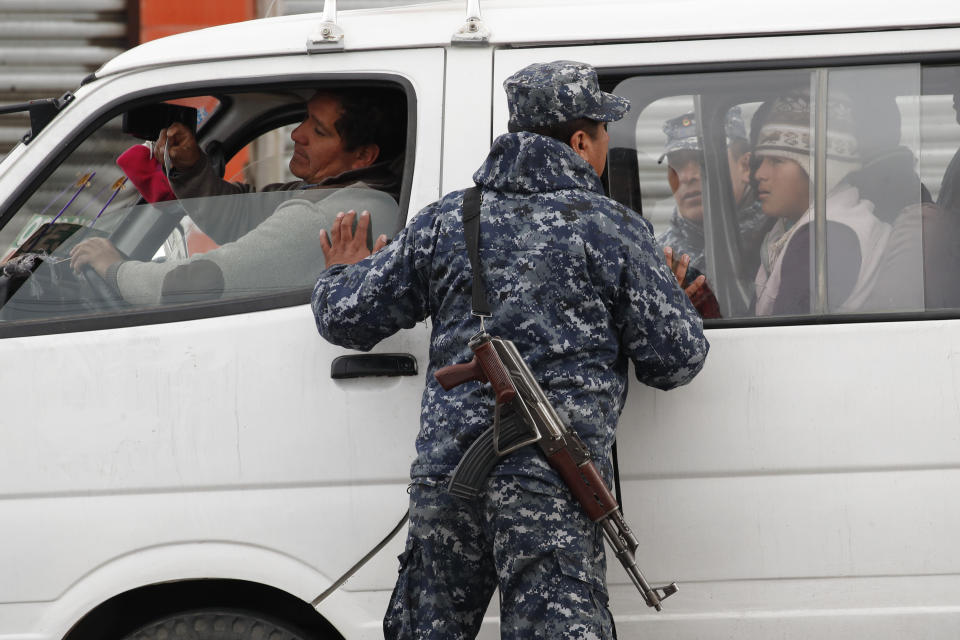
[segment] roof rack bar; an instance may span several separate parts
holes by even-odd
[[[470,20],[472,19],[479,20],[481,19],[480,11],[479,0],[467,0],[467,19]]]
[[[482,20],[479,0],[467,0],[466,5],[466,22],[452,35],[451,40],[452,44],[482,45],[488,43],[490,38],[490,32]]]
[[[325,0],[322,14],[323,22],[329,22],[336,23],[337,15],[337,4],[336,0]]]
[[[342,50],[344,46],[344,33],[342,29],[337,23],[337,5],[336,0],[325,0],[321,20],[314,32],[309,35],[306,46],[307,54]]]

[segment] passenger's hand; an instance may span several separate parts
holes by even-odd
[[[96,271],[101,277],[105,277],[107,269],[113,264],[125,260],[124,256],[120,254],[111,242],[103,238],[89,238],[77,244],[70,252],[70,266],[78,274],[83,266],[88,265]]]
[[[371,251],[367,248],[366,243],[367,232],[370,224],[370,211],[363,211],[357,224],[356,233],[353,232],[353,222],[356,216],[356,212],[352,210],[346,213],[339,211],[332,227],[329,240],[326,230],[321,230],[319,237],[327,268],[337,264],[354,264],[371,255]],[[374,243],[373,252],[379,251],[386,245],[388,240],[386,236],[381,234]]]
[[[157,141],[154,146],[154,157],[164,166],[164,152],[165,148],[173,167],[180,170],[185,170],[190,168],[200,161],[202,153],[194,135],[189,128],[178,122],[172,124],[166,129],[161,131]]]
[[[700,275],[685,287],[684,285],[690,261],[689,255],[683,254],[675,260],[672,247],[667,246],[662,249],[668,266],[674,274],[678,283],[694,304],[698,302],[697,294],[705,284],[706,280],[705,275]]]

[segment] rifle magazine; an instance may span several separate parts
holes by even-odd
[[[531,430],[509,405],[505,405],[499,417],[499,428],[496,433],[494,427],[487,428],[469,447],[455,469],[448,484],[448,493],[457,497],[469,500],[477,498],[497,461],[504,456],[498,454],[495,445],[495,437],[502,449],[512,451],[530,442]]]

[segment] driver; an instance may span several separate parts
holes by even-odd
[[[337,92],[319,92],[308,101],[306,118],[291,135],[295,145],[290,167],[298,181],[266,186],[263,191],[285,192],[289,198],[276,209],[238,205],[239,198],[210,198],[210,206],[190,210],[190,216],[222,247],[184,260],[145,262],[127,260],[106,238],[87,238],[70,251],[71,265],[77,272],[88,265],[128,302],[139,304],[160,304],[201,300],[311,286],[323,270],[323,256],[316,237],[345,211],[362,211],[356,232],[366,234],[371,215],[382,218],[395,214],[398,182],[389,166],[394,159],[383,154],[401,151],[405,120],[402,103],[398,109],[383,97],[388,90],[351,89]],[[250,193],[252,187],[219,179],[187,128],[175,123],[162,134],[156,147],[168,147],[166,154],[176,171],[171,171],[171,184],[179,198]],[[386,235],[376,239],[374,250],[386,245]]]
[[[307,114],[304,120],[290,135],[295,147],[288,167],[297,180],[266,185],[259,191],[275,195],[277,204],[294,195],[310,200],[322,199],[326,191],[361,183],[391,194],[395,201],[399,199],[400,182],[398,165],[402,166],[402,156],[406,118],[404,97],[398,90],[384,88],[347,88],[317,91],[306,104]],[[256,190],[251,184],[221,180],[208,156],[202,152],[190,128],[175,122],[160,135],[155,147],[157,158],[162,164],[167,156],[170,162],[170,184],[177,197],[181,199],[252,193]],[[257,206],[265,199],[231,198],[227,206],[215,200],[201,200],[189,208],[191,218],[217,243],[231,242],[259,224],[269,215],[273,207]]]

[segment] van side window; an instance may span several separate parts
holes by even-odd
[[[660,245],[691,256],[691,278],[705,273],[712,303],[698,307],[705,318],[739,319],[919,312],[960,306],[960,298],[945,280],[960,268],[957,216],[948,213],[960,204],[960,159],[954,158],[960,143],[953,96],[960,86],[957,67],[894,65],[623,78],[614,89],[634,102],[630,116],[611,126],[611,195],[641,211],[653,223]]]
[[[60,164],[0,231],[4,265],[0,283],[0,323],[48,320],[99,314],[113,315],[135,310],[184,309],[226,300],[258,299],[297,291],[307,293],[325,267],[318,235],[343,211],[370,211],[369,245],[380,233],[392,237],[404,224],[399,204],[403,183],[407,120],[405,95],[400,89],[351,87],[345,90],[334,87],[242,92],[218,96],[215,117],[205,120],[210,96],[133,106],[96,129]],[[142,140],[167,127],[154,122],[151,109],[197,130],[199,160],[180,168],[169,154]],[[289,296],[277,304],[294,304]]]

